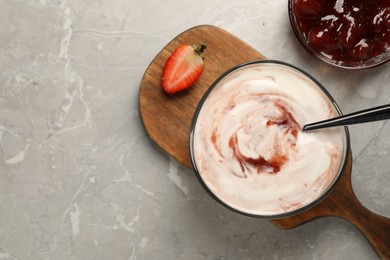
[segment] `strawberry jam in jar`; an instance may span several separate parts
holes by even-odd
[[[289,5],[290,21],[296,35],[305,48],[319,58],[335,66],[346,68],[363,68],[372,67],[387,62],[390,58],[390,0],[290,0]]]

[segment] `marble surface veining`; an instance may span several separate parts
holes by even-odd
[[[0,259],[238,259],[377,259],[376,254],[362,235],[348,222],[335,218],[323,218],[288,231],[278,229],[268,221],[244,217],[224,208],[211,199],[201,187],[192,173],[156,148],[143,129],[138,109],[139,85],[144,72],[154,56],[175,36],[188,28],[201,24],[211,24],[219,26],[241,38],[269,58],[283,60],[299,66],[317,78],[334,96],[344,113],[390,102],[389,64],[369,71],[353,72],[334,69],[314,59],[303,50],[294,37],[288,21],[286,1],[217,0],[213,1],[89,0],[0,0],[0,156]],[[390,217],[390,181],[389,138],[390,124],[386,121],[350,127],[354,159],[352,183],[357,195],[364,205],[375,212]]]

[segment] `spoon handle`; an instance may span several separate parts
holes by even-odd
[[[390,104],[386,104],[388,105],[384,105],[376,107],[363,110],[345,115],[325,120],[305,125],[301,131],[306,131],[324,128],[330,127],[341,126],[356,124],[381,120],[390,119]]]

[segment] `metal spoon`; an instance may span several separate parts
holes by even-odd
[[[390,104],[380,106],[359,111],[355,112],[345,115],[325,120],[313,123],[307,124],[303,127],[302,131],[308,131],[312,130],[325,128],[338,126],[342,126],[356,124],[389,119],[390,119]]]

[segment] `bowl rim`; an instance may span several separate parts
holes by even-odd
[[[346,70],[361,70],[373,68],[377,67],[386,63],[390,61],[390,49],[388,49],[381,54],[376,57],[380,56],[383,54],[388,53],[388,57],[378,62],[375,62],[369,65],[359,64],[359,66],[347,65],[340,64],[335,61],[333,61],[320,53],[315,51],[308,43],[304,38],[302,32],[298,28],[296,21],[293,5],[294,0],[288,0],[288,11],[290,24],[294,33],[295,37],[298,41],[310,54],[314,56],[318,59],[332,66]]]
[[[222,80],[233,72],[244,67],[257,64],[275,64],[285,66],[295,70],[303,74],[315,83],[327,97],[332,104],[339,115],[343,115],[337,103],[323,85],[312,76],[303,70],[289,63],[277,60],[254,60],[240,64],[239,64],[227,70],[223,73],[212,83],[199,102],[195,110],[190,127],[189,138],[189,147],[190,159],[193,170],[198,180],[203,187],[212,198],[225,207],[235,212],[245,216],[263,219],[276,219],[283,218],[299,214],[317,205],[331,193],[343,176],[347,168],[349,155],[351,151],[349,130],[347,126],[344,127],[345,138],[344,157],[337,178],[334,179],[332,184],[316,199],[302,207],[288,212],[270,215],[255,214],[239,210],[227,204],[223,201],[215,194],[212,192],[203,179],[196,164],[194,149],[194,137],[197,120],[204,103],[209,95],[218,84]]]

